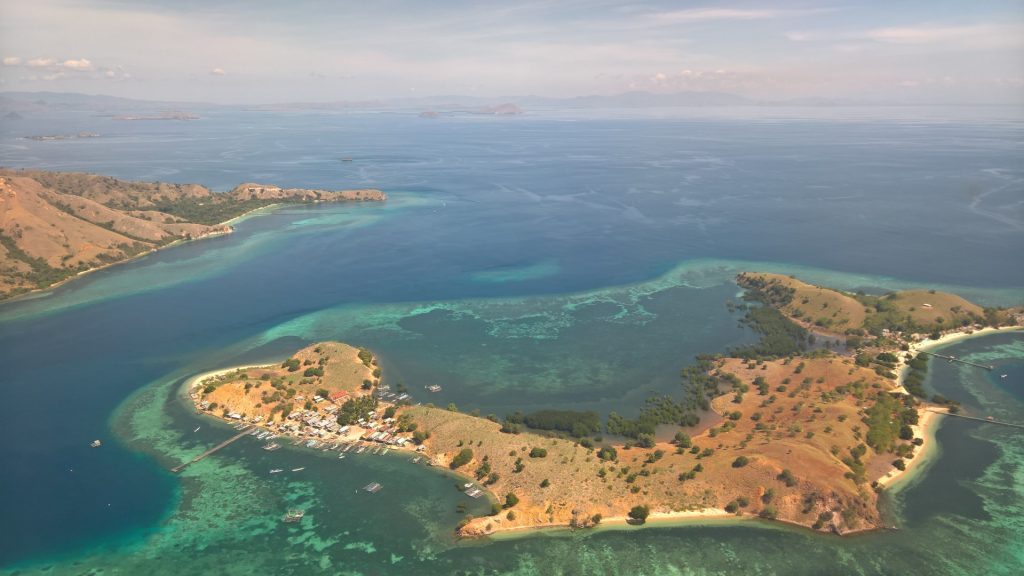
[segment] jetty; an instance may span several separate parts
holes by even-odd
[[[952,413],[940,410],[928,409],[929,411],[951,417],[961,418],[976,421],[1020,429],[1024,429],[1024,424],[1021,424],[997,420],[990,418],[982,418],[978,417]]]
[[[246,426],[241,432],[206,451],[191,460],[171,469],[172,473],[178,473],[191,464],[198,462],[216,452],[247,435],[252,434],[252,427]]]
[[[922,351],[919,353],[939,358],[952,362],[956,362],[975,367],[991,371],[995,368],[990,365],[984,365],[960,359],[954,356],[934,353],[926,351]]]

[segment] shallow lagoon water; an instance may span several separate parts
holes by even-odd
[[[562,405],[633,413],[649,394],[678,392],[678,372],[696,353],[722,351],[753,339],[724,304],[738,295],[732,276],[748,269],[776,271],[843,288],[877,290],[922,286],[952,289],[989,305],[1024,301],[1019,255],[1020,124],[1014,121],[897,123],[885,119],[748,121],[713,118],[588,120],[579,118],[465,119],[433,124],[411,117],[281,115],[261,118],[213,111],[204,122],[146,126],[75,117],[48,121],[104,134],[89,146],[53,146],[17,139],[6,125],[0,137],[3,164],[98,171],[116,176],[198,181],[223,189],[247,179],[299,186],[380,186],[393,197],[386,205],[293,207],[248,217],[231,236],[188,244],[90,275],[45,297],[0,306],[0,387],[15,410],[2,422],[9,441],[0,450],[10,471],[2,475],[0,565],[27,573],[205,573],[735,573],[915,573],[1019,573],[1022,503],[1020,437],[985,424],[947,420],[936,434],[944,454],[891,502],[905,529],[840,540],[762,523],[545,534],[508,540],[456,543],[451,536],[459,502],[482,507],[456,493],[451,479],[396,457],[335,458],[293,449],[268,454],[245,440],[175,477],[165,470],[233,433],[230,429],[192,416],[175,395],[182,378],[208,369],[280,358],[306,342],[335,337],[379,352],[388,378],[420,390],[425,383],[443,383],[443,393],[419,398],[489,412]],[[1019,389],[988,375],[936,364],[929,385],[983,413],[1024,422]],[[956,355],[985,357],[1013,375],[1022,371],[1022,337],[1002,334],[954,345]],[[310,510],[299,526],[283,526],[279,516],[291,505]],[[354,492],[372,479],[386,484],[376,496]],[[268,468],[300,467],[304,472],[270,478]],[[86,447],[93,437],[104,438],[103,450]]]

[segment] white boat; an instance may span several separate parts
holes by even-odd
[[[299,468],[294,468],[290,471],[295,472],[299,472],[304,470],[306,468],[302,467],[297,467]]]
[[[1003,374],[1002,373],[1001,378],[1005,378],[1009,375],[1005,374]]]
[[[96,439],[90,443],[90,447],[97,448],[95,447],[100,447],[102,444],[100,440]]]
[[[284,469],[271,469],[270,472],[270,474],[276,474],[284,471],[282,470]]]
[[[199,426],[197,426],[193,431],[194,433],[199,431],[201,427]]]
[[[347,456],[343,453],[340,453],[338,458],[341,459],[343,459]]]
[[[359,454],[363,453],[366,449],[364,446],[362,446],[357,450],[357,454]]]
[[[386,455],[389,451],[389,448],[385,448],[383,452],[382,451],[382,455]]]

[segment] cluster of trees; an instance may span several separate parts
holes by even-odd
[[[644,524],[650,513],[650,508],[646,505],[636,505],[628,513],[629,518],[636,523],[640,524]]]
[[[809,339],[808,331],[794,323],[775,308],[761,306],[750,308],[747,312],[742,322],[761,335],[759,342],[734,349],[731,354],[746,359],[776,358],[795,355],[806,350]]]
[[[449,467],[454,470],[470,462],[473,458],[473,451],[468,448],[463,448],[453,459]]]
[[[904,386],[910,394],[919,397],[924,398],[926,395],[924,388],[924,382],[926,378],[928,369],[928,361],[926,355],[919,354],[908,363],[908,369],[904,381]]]
[[[275,203],[277,201],[262,199],[237,200],[226,194],[215,194],[213,198],[182,198],[158,200],[151,209],[181,218],[187,221],[207,225],[213,225],[221,223],[256,209]]]
[[[865,436],[865,442],[877,452],[886,452],[894,450],[899,440],[913,440],[913,434],[910,426],[917,424],[918,414],[913,404],[914,400],[903,395],[881,393],[877,395],[875,403],[866,411],[865,420],[868,430]]]
[[[375,397],[371,395],[367,395],[356,398],[352,398],[346,401],[341,407],[338,412],[337,419],[338,424],[343,425],[350,425],[356,422],[361,418],[365,418],[368,413],[376,409],[378,403]]]
[[[565,432],[576,438],[580,438],[600,433],[601,429],[601,421],[597,412],[589,411],[555,410],[542,410],[523,415],[520,411],[506,417],[506,422],[513,424],[524,424],[530,428],[542,430],[555,430]]]

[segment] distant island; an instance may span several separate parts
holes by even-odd
[[[356,201],[384,201],[387,195],[376,189],[331,191],[288,188],[259,184],[243,184],[226,193],[215,193],[200,185],[132,182],[92,174],[0,169],[0,299],[51,286],[80,274],[133,258],[180,241],[192,240],[231,233],[230,221],[248,212],[275,204]]]
[[[382,371],[373,352],[336,342],[322,342],[304,348],[280,364],[228,369],[196,376],[186,386],[198,412],[261,429],[271,451],[279,437],[312,448],[353,454],[407,451],[411,460],[451,471],[467,495],[491,500],[490,514],[466,518],[455,528],[462,537],[550,527],[586,528],[601,524],[707,517],[771,519],[838,534],[887,528],[878,508],[878,494],[921,460],[931,444],[929,428],[939,414],[958,411],[958,403],[942,397],[924,398],[923,383],[928,364],[920,348],[965,334],[1024,323],[1024,310],[981,308],[955,295],[931,291],[908,291],[876,296],[843,293],[780,275],[749,273],[735,279],[745,290],[744,302],[728,304],[744,313],[743,322],[761,334],[760,342],[730,351],[728,356],[699,356],[695,364],[682,370],[682,399],[654,396],[634,419],[610,413],[604,423],[596,412],[553,410],[499,415],[464,414],[455,407],[415,403],[410,389],[381,383]]]
[[[197,115],[192,113],[182,112],[163,112],[155,114],[136,114],[120,115],[114,116],[113,120],[128,121],[165,120],[186,121],[197,120],[201,118]]]

